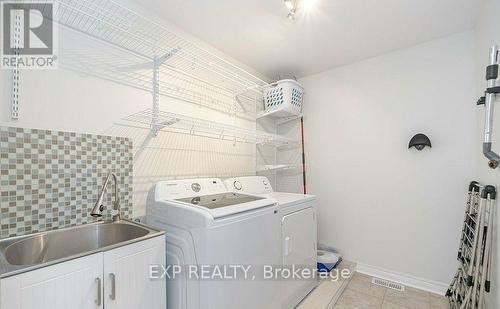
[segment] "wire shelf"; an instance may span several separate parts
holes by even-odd
[[[297,115],[282,117],[284,116],[278,116],[280,111],[281,110],[273,110],[271,111],[265,112],[265,111],[260,113],[256,115],[256,120],[271,118],[275,120],[277,125],[279,125],[302,118],[303,117],[302,113]]]
[[[254,129],[247,129],[239,127],[187,116],[169,112],[160,111],[157,125],[160,130],[164,130],[177,132],[229,141],[247,143],[278,146],[283,146],[296,143],[298,142],[278,135],[257,131]],[[140,124],[150,126],[153,113],[152,109],[147,109],[124,118],[123,120]]]
[[[53,19],[66,29],[70,29],[120,50],[122,52],[113,52],[109,55],[97,54],[91,50],[89,54],[72,50],[68,53],[76,57],[65,60],[67,52],[63,52],[62,62],[65,62],[65,68],[114,81],[141,89],[152,91],[152,79],[153,59],[164,56],[174,51],[173,56],[160,66],[160,81],[159,90],[160,94],[229,113],[242,114],[249,113],[255,115],[255,105],[261,98],[261,89],[266,84],[264,80],[173,32],[165,26],[154,21],[112,0],[54,0],[56,7]],[[120,54],[121,59],[134,58],[132,64],[112,59],[116,54]],[[236,101],[235,95],[239,95]]]
[[[275,165],[258,165],[256,169],[257,172],[273,172],[284,171],[297,170],[301,168],[303,166],[298,165],[282,164],[277,164]]]
[[[79,48],[62,48],[60,55],[60,67],[73,71],[81,75],[97,77],[128,86],[147,91],[151,91],[151,72],[146,70],[121,72],[119,68],[124,66],[141,60],[121,50],[110,48],[103,50],[101,46],[82,44],[87,41],[83,41]]]
[[[152,78],[151,71],[146,69],[136,70],[129,70],[128,67],[139,64],[142,60],[121,50],[110,48],[104,49],[104,46],[91,42],[80,40],[80,48],[64,48],[61,52],[61,67],[84,75],[98,77],[142,90],[151,91]],[[250,94],[240,99],[240,103],[236,102],[234,97],[228,90],[210,86],[193,78],[177,75],[163,68],[160,72],[159,95],[173,98],[230,114],[234,114],[242,118],[254,119],[256,103],[258,102],[258,96],[250,97]]]

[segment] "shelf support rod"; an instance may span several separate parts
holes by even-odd
[[[159,59],[156,55],[153,60],[153,64],[152,93],[152,114],[151,127],[153,135],[156,137],[160,128],[159,123],[159,69],[160,63]]]
[[[18,120],[20,115],[20,72],[19,65],[15,65],[17,66],[12,70],[12,88],[11,117],[12,120]],[[13,25],[11,25],[13,29],[11,33],[11,40],[14,44],[14,56],[19,56],[19,49],[21,46],[21,37],[22,17],[22,12],[16,11],[13,20]]]
[[[19,99],[20,91],[20,72],[19,68],[16,68],[12,70],[12,90],[11,115],[11,119],[14,120],[18,120],[20,115],[20,97]]]

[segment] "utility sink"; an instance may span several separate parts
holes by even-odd
[[[101,222],[69,228],[41,233],[5,239],[0,241],[0,246],[1,260],[13,269],[25,268],[26,267],[32,268],[38,265],[51,264],[58,262],[101,251],[104,251],[130,243],[157,236],[164,233],[127,220],[122,220],[117,222]],[[2,275],[4,277],[6,265],[2,265]]]

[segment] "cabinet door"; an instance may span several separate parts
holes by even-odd
[[[0,309],[96,309],[103,308],[102,293],[102,276],[103,258],[102,253],[99,253],[66,262],[50,266],[0,280]]]
[[[166,309],[166,279],[150,279],[150,265],[165,265],[165,237],[161,236],[115,249],[104,253],[104,296],[106,309],[136,309],[140,308],[155,309]]]

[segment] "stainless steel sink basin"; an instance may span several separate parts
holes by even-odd
[[[6,239],[0,241],[0,252],[4,261],[13,267],[14,269],[60,261],[101,251],[105,251],[109,249],[162,234],[162,232],[125,220],[117,222],[101,222],[64,229]],[[5,271],[2,268],[2,276]]]

